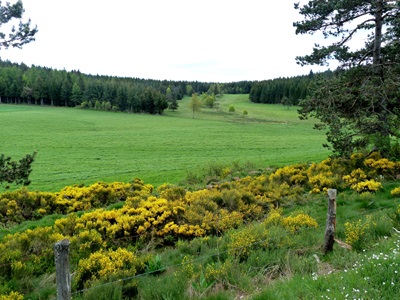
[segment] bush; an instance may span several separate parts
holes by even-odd
[[[101,278],[104,280],[112,274],[115,274],[123,270],[129,270],[129,275],[132,276],[144,269],[144,264],[132,253],[125,249],[119,248],[116,250],[101,250],[90,255],[89,258],[80,260],[78,266],[76,273],[76,281],[79,288],[82,288],[87,281],[97,280]]]
[[[0,300],[23,300],[23,295],[17,292],[11,292],[7,295],[0,295]]]
[[[390,192],[391,196],[396,197],[400,197],[400,187],[396,187],[398,188],[395,188]]]

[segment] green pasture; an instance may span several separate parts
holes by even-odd
[[[31,175],[30,190],[56,191],[68,185],[79,184],[89,184],[99,181],[111,182],[116,181],[128,182],[137,177],[155,186],[165,182],[177,183],[183,179],[188,172],[195,172],[206,166],[216,162],[224,164],[237,163],[251,163],[258,168],[283,165],[309,161],[318,161],[327,157],[328,151],[321,146],[325,139],[324,133],[312,129],[313,121],[299,121],[296,108],[287,108],[281,105],[252,104],[248,99],[248,95],[224,95],[218,102],[218,107],[210,109],[204,108],[192,118],[192,112],[188,109],[189,97],[179,101],[178,111],[167,111],[161,116],[108,112],[70,108],[0,104],[0,152],[17,159],[28,153],[37,152]],[[236,108],[234,113],[229,113],[228,108],[232,105]],[[247,116],[242,115],[244,110],[248,112]]]

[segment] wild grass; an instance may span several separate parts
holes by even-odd
[[[226,95],[218,101],[218,108],[205,109],[196,114],[194,120],[188,106],[189,96],[180,101],[178,112],[166,111],[164,116],[117,113],[67,108],[0,104],[0,152],[16,160],[28,153],[37,152],[31,175],[31,190],[57,191],[67,185],[82,184],[88,185],[98,181],[112,182],[117,181],[129,182],[137,177],[155,186],[165,182],[178,183],[189,173],[196,174],[206,165],[239,163],[243,164],[250,163],[256,168],[287,165],[292,163],[321,160],[329,154],[322,146],[325,137],[323,133],[313,130],[311,121],[299,121],[295,108],[288,109],[281,105],[264,105],[251,103],[246,95]],[[235,106],[237,112],[227,113],[229,105]],[[247,117],[241,113],[244,109],[248,111]]]
[[[247,221],[241,226],[225,233],[191,239],[180,239],[173,245],[137,241],[128,246],[129,250],[148,256],[144,274],[117,274],[89,283],[86,289],[78,289],[73,275],[73,299],[163,299],[255,300],[264,299],[396,299],[400,286],[400,218],[393,215],[399,208],[400,198],[389,194],[398,185],[398,181],[384,182],[383,189],[373,193],[358,193],[347,190],[338,192],[336,239],[346,242],[346,222],[364,225],[363,231],[355,232],[360,238],[352,250],[341,248],[336,242],[332,253],[323,256],[322,249],[327,209],[327,197],[322,193],[318,195],[304,194],[296,201],[289,201],[281,204],[286,216],[298,212],[304,212],[316,220],[319,228],[307,228],[290,234],[282,227],[265,225],[264,221]],[[17,157],[38,149],[38,154],[32,175],[32,188],[43,190],[58,190],[68,184],[91,183],[97,181],[129,181],[136,176],[152,184],[181,181],[189,172],[192,177],[219,176],[227,164],[239,170],[241,164],[256,169],[326,158],[327,152],[320,147],[325,137],[311,129],[312,122],[299,122],[294,108],[252,104],[239,95],[227,95],[220,100],[218,109],[205,109],[193,119],[186,107],[188,98],[181,101],[179,111],[166,112],[165,116],[136,115],[46,107],[5,105],[0,106],[0,125],[8,130],[1,130],[0,152]],[[0,286],[0,295],[12,290],[21,292],[29,299],[53,299],[56,293],[54,273],[28,277],[21,272],[16,277]],[[45,226],[52,226],[59,215],[51,215],[37,221],[28,221],[10,228],[0,229],[0,241],[5,235]],[[123,203],[115,203],[107,209],[120,208]],[[235,106],[235,113],[228,113],[227,106]],[[76,269],[77,261],[72,261],[72,270]],[[242,115],[242,109],[249,111],[247,116]]]
[[[305,228],[290,234],[284,227],[268,225],[265,221],[248,221],[244,225],[221,234],[201,237],[190,240],[180,239],[174,245],[138,242],[128,246],[131,250],[149,257],[146,263],[144,274],[129,273],[117,274],[89,283],[86,289],[78,289],[73,277],[73,299],[183,299],[324,299],[396,299],[400,283],[400,249],[399,220],[392,219],[393,212],[399,209],[399,197],[388,197],[386,188],[373,194],[359,194],[352,191],[343,191],[338,194],[336,238],[345,242],[345,222],[355,222],[360,219],[369,225],[362,234],[359,244],[351,250],[342,248],[335,242],[333,253],[322,255],[322,248],[327,206],[327,196],[323,194],[317,195],[303,195],[303,199],[295,204],[290,202],[281,204],[286,216],[300,211],[306,213],[317,221],[318,228]],[[0,288],[0,294],[4,291],[15,290],[25,294],[28,299],[52,299],[55,294],[54,274],[47,274],[36,277],[27,277],[22,273],[14,273],[15,278]],[[22,232],[27,228],[45,226],[51,226],[53,216],[35,223],[25,222],[19,227],[13,228],[14,232]],[[76,270],[76,260],[72,264],[72,270]],[[371,201],[376,205],[368,205]]]

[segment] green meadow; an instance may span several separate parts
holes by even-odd
[[[270,166],[281,166],[299,162],[320,161],[330,154],[322,146],[325,140],[325,133],[312,129],[313,121],[300,121],[295,107],[288,108],[281,105],[252,104],[248,99],[248,95],[224,95],[218,102],[216,108],[204,108],[193,116],[188,106],[189,96],[180,101],[178,111],[167,111],[161,116],[107,112],[69,108],[0,104],[0,152],[17,160],[24,155],[37,151],[37,155],[32,167],[30,190],[57,191],[67,185],[82,184],[88,185],[98,181],[112,182],[117,181],[128,182],[135,178],[139,178],[155,186],[164,183],[178,183],[190,172],[197,172],[206,166],[214,164],[250,163],[260,169]],[[228,112],[229,106],[234,106],[235,112]],[[245,109],[249,114],[243,115]]]
[[[365,161],[361,164],[368,176],[382,180],[382,186],[358,192],[346,185],[339,163],[304,164],[300,166],[290,166],[298,162],[321,161],[330,154],[322,145],[325,140],[324,132],[313,130],[313,120],[299,121],[295,107],[250,103],[246,95],[224,95],[213,110],[204,108],[193,116],[188,107],[189,97],[179,102],[179,109],[157,116],[40,106],[0,105],[0,152],[17,159],[36,150],[37,156],[33,164],[30,190],[57,191],[68,185],[119,181],[128,182],[137,177],[155,186],[165,183],[179,183],[190,174],[203,174],[213,166],[245,164],[265,171],[266,176],[250,176],[237,181],[226,177],[220,185],[190,192],[179,186],[165,186],[153,191],[136,184],[133,196],[121,201],[121,195],[110,188],[107,199],[102,199],[103,189],[92,188],[89,194],[74,186],[69,193],[27,193],[22,189],[3,194],[0,216],[4,220],[0,229],[1,270],[0,285],[0,299],[15,299],[19,295],[29,299],[56,299],[56,286],[53,251],[55,240],[70,239],[71,292],[74,299],[168,299],[185,300],[202,299],[215,300],[248,299],[397,299],[399,287],[400,245],[400,195],[395,164],[376,158],[377,171],[370,170]],[[323,254],[327,206],[327,194],[310,192],[314,188],[322,189],[326,184],[338,186],[335,239],[333,252]],[[80,209],[89,203],[88,209],[65,214],[52,208],[61,209],[63,201]],[[345,171],[354,181],[362,169],[352,170],[359,163],[356,159],[343,164],[350,169]],[[211,228],[205,234],[196,236],[193,226]],[[181,231],[165,231],[173,225],[178,226]],[[271,166],[288,166],[281,169],[267,169]],[[120,265],[124,257],[135,257]],[[385,175],[377,176],[379,167]],[[236,111],[228,113],[232,105]]]

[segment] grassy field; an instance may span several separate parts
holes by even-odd
[[[259,169],[269,166],[280,166],[299,162],[318,161],[325,158],[329,153],[322,147],[325,137],[323,133],[312,129],[312,121],[299,121],[295,107],[289,109],[280,105],[255,104],[250,102],[247,95],[226,95],[218,101],[218,108],[210,109],[203,108],[192,120],[192,114],[188,107],[189,97],[179,101],[179,108],[176,112],[168,111],[162,116],[157,116],[106,112],[68,108],[12,105],[0,104],[0,152],[17,160],[27,153],[38,152],[33,166],[31,190],[56,191],[67,185],[80,184],[89,184],[99,181],[119,181],[128,182],[137,177],[156,186],[162,183],[177,183],[183,179],[188,172],[195,172],[206,166],[216,162],[225,164],[250,162]],[[232,104],[235,108],[235,113],[228,113],[228,108]],[[244,109],[248,112],[248,116],[243,116]]]
[[[101,184],[92,189],[75,187],[64,193],[26,193],[25,189],[3,194],[0,203],[0,295],[14,299],[19,295],[31,300],[56,299],[56,284],[54,268],[54,242],[67,238],[71,241],[69,254],[72,277],[72,295],[74,299],[118,300],[123,299],[225,300],[292,299],[397,299],[400,285],[400,196],[397,162],[392,164],[377,157],[368,163],[366,157],[355,155],[351,161],[336,160],[266,171],[263,175],[228,181],[199,190],[165,186],[155,191],[136,183],[121,194],[121,185],[105,190]],[[33,166],[31,189],[57,191],[67,185],[100,181],[130,181],[136,176],[156,186],[164,182],[177,183],[188,173],[223,163],[250,162],[259,168],[322,160],[330,154],[321,146],[325,139],[323,133],[313,130],[311,121],[299,121],[295,108],[250,103],[244,95],[224,95],[216,109],[204,109],[193,118],[188,106],[189,98],[181,100],[178,112],[166,111],[164,116],[137,115],[86,110],[32,106],[0,105],[0,151],[16,159],[35,150],[38,154]],[[342,247],[337,241],[332,252],[323,254],[327,206],[327,195],[321,192],[325,186],[338,188],[335,238],[349,245]],[[356,190],[365,183],[369,183],[366,190]],[[227,113],[230,106],[235,106],[235,113]],[[248,116],[243,117],[243,110],[248,110]]]

